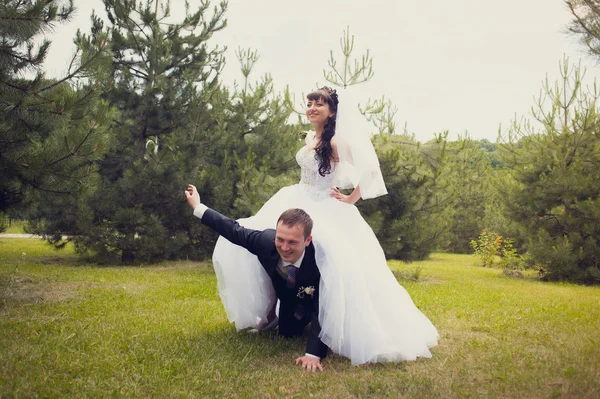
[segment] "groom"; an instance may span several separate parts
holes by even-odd
[[[289,209],[280,216],[275,230],[269,229],[262,231],[247,229],[240,225],[236,221],[224,216],[202,204],[195,186],[189,184],[185,193],[188,204],[194,209],[194,215],[200,218],[203,223],[231,242],[245,248],[256,256],[271,279],[277,296],[280,302],[279,315],[279,334],[287,338],[302,335],[306,325],[310,324],[306,355],[296,359],[296,363],[311,371],[324,370],[319,360],[326,357],[328,347],[318,338],[321,329],[318,319],[318,305],[320,274],[316,264],[314,246],[311,242],[312,218],[301,209]]]

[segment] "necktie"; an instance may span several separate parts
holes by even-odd
[[[294,288],[296,284],[296,275],[298,268],[290,264],[287,268],[287,280],[286,278],[287,284],[287,288]]]

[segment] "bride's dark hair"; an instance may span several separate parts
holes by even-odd
[[[315,149],[315,157],[319,162],[319,174],[322,176],[331,173],[331,162],[333,151],[331,144],[331,138],[335,135],[336,125],[336,120],[338,105],[338,97],[335,89],[327,87],[322,87],[317,90],[312,92],[307,95],[307,99],[310,101],[316,101],[323,100],[328,104],[333,116],[329,117],[324,127],[319,145]]]

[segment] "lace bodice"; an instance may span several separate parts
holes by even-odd
[[[300,184],[306,186],[307,191],[315,198],[330,198],[331,189],[334,185],[336,164],[332,162],[332,172],[324,176],[321,176],[318,171],[318,161],[315,157],[315,150],[304,146],[297,152],[296,157],[297,162],[301,168],[301,177]]]

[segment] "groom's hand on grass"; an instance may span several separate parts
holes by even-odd
[[[192,209],[195,209],[201,203],[199,194],[195,186],[188,184],[188,186],[185,192],[186,199],[189,205]]]
[[[317,369],[323,372],[323,368],[320,362],[320,359],[316,357],[312,356],[306,356],[306,355],[296,359],[296,365],[300,365],[305,369],[316,373]]]

